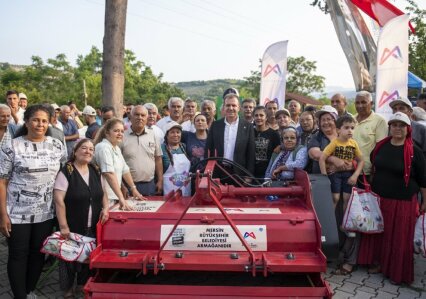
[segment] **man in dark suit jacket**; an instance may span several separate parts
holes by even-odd
[[[210,157],[223,157],[233,161],[239,164],[245,168],[251,173],[254,173],[255,157],[255,153],[254,130],[253,125],[238,116],[240,108],[238,91],[234,88],[230,88],[225,91],[223,97],[224,101],[225,117],[214,122],[211,126],[207,138],[205,155],[207,158],[210,153]],[[243,174],[236,169],[234,169],[235,174]]]

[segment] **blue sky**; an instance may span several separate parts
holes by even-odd
[[[288,49],[288,56],[304,56],[310,60],[317,61],[317,73],[326,77],[326,85],[353,88],[352,76],[329,16],[323,14],[320,10],[309,5],[312,0],[134,0],[128,0],[126,39],[126,48],[132,50],[140,60],[151,66],[156,74],[164,72],[164,80],[170,82],[227,78],[241,79],[257,68],[259,59],[270,44],[282,40],[289,40]],[[102,50],[102,41],[104,33],[104,25],[105,3],[100,0],[47,0],[40,1],[22,0],[0,0],[0,8],[2,12],[0,36],[1,43],[0,62],[7,62],[15,64],[30,64],[32,55],[38,55],[45,60],[53,57],[63,52],[74,65],[78,54],[87,54],[93,45]],[[418,0],[419,6],[425,8],[426,0]],[[403,2],[398,1],[396,5],[401,9],[405,8]]]

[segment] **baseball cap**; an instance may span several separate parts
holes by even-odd
[[[230,96],[235,96],[239,98],[239,93],[237,89],[233,88],[229,88],[225,90],[223,96],[223,100],[226,100],[224,99]]]
[[[323,114],[328,113],[332,115],[335,119],[336,121],[337,119],[338,113],[336,109],[333,107],[329,105],[324,105],[320,110],[315,113],[316,118],[319,119]]]
[[[391,116],[388,122],[389,125],[394,122],[398,122],[396,121],[402,122],[408,125],[411,125],[411,122],[408,116],[404,113],[400,112],[397,112]]]
[[[55,103],[51,104],[51,105],[54,109],[55,110],[60,110],[60,107]]]
[[[403,104],[409,106],[412,110],[412,105],[411,101],[408,98],[404,97],[400,97],[396,99],[389,103],[389,105],[392,109],[396,104]]]
[[[166,135],[170,129],[171,130],[173,128],[179,128],[182,132],[182,126],[176,122],[172,121],[170,122],[169,122],[165,125],[163,130]]]
[[[19,93],[19,99],[23,99],[21,98],[27,99],[27,96],[23,93]]]
[[[282,114],[284,114],[288,116],[289,117],[291,117],[289,110],[285,109],[287,108],[283,108],[279,110],[275,113],[275,118],[277,118]]]
[[[88,105],[85,107],[84,108],[82,112],[82,114],[94,116],[96,116],[96,111],[92,106]]]

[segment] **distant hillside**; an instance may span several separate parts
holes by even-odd
[[[243,80],[233,79],[218,79],[216,80],[198,81],[194,81],[182,82],[174,83],[173,85],[183,90],[186,96],[197,100],[201,100],[205,98],[215,98],[222,95],[225,89],[231,87],[240,88],[244,82]]]

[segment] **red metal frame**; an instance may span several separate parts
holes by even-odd
[[[283,298],[289,296],[316,298],[331,298],[331,291],[327,283],[321,278],[320,273],[326,271],[326,259],[321,250],[321,228],[315,213],[311,199],[310,183],[304,171],[295,171],[296,184],[280,188],[251,188],[220,184],[219,180],[212,178],[214,168],[218,166],[216,161],[208,161],[204,174],[196,173],[196,193],[192,198],[183,197],[179,191],[173,192],[162,198],[151,198],[166,201],[157,213],[144,213],[110,212],[110,219],[106,226],[98,225],[97,235],[98,247],[92,252],[90,266],[98,269],[97,276],[88,282],[85,289],[91,298],[110,298],[113,294],[120,293],[119,297],[132,298],[167,297],[180,298],[204,298],[208,295],[224,298],[231,297]],[[260,271],[265,278],[270,273],[312,273],[315,280],[311,287],[253,287],[162,285],[135,285],[104,282],[104,278],[111,269],[124,270],[135,270],[144,275],[151,273],[156,275],[161,271],[214,271],[251,272],[252,278]],[[224,225],[229,225],[235,233],[246,251],[238,252],[239,258],[231,260],[229,251],[185,251],[185,258],[175,258],[176,251],[164,250],[174,232],[179,225],[189,224],[193,225],[198,223]],[[236,225],[266,224],[268,228],[268,251],[253,252]],[[224,208],[240,207],[277,208],[284,212],[278,215],[270,214],[258,214],[255,219],[239,214],[229,215]],[[188,214],[189,208],[199,206],[218,207],[220,214]],[[172,229],[161,244],[157,243],[161,225],[173,225]],[[264,197],[271,194],[279,196],[283,199],[278,202],[267,202]],[[253,202],[243,202],[237,199],[246,196],[253,198]],[[291,252],[295,254],[296,260],[287,259],[283,256]],[[125,256],[119,256],[123,248],[129,253]],[[279,237],[284,235],[288,243],[283,243]],[[229,175],[223,167],[222,172]]]

